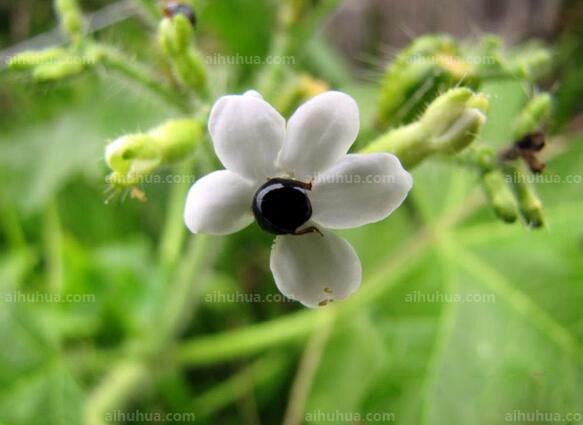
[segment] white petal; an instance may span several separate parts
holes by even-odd
[[[345,240],[329,232],[325,232],[323,237],[318,232],[299,236],[291,235],[278,236],[271,253],[270,265],[277,287],[286,297],[296,300],[309,307],[314,307],[325,304],[333,300],[338,300],[346,298],[360,287],[362,273],[360,261],[352,246]]]
[[[309,196],[312,204],[313,212],[312,220],[325,227],[338,229],[356,227],[366,224],[379,221],[385,218],[401,205],[412,186],[413,182],[411,175],[403,168],[396,156],[386,153],[376,153],[372,154],[348,154],[336,165],[318,176],[313,183],[313,189]]]
[[[263,99],[263,96],[258,92],[254,90],[248,90],[242,95],[247,96],[253,96],[260,99]]]
[[[240,230],[250,224],[253,219],[251,207],[255,188],[254,184],[227,170],[221,170],[210,173],[198,180],[190,189],[187,197],[184,215],[184,220],[191,233],[226,234]]]
[[[281,167],[287,172],[292,173],[297,179],[305,181],[334,164],[344,156],[357,137],[359,129],[359,114],[358,107],[354,99],[346,94],[339,92],[330,91],[321,94],[313,98],[298,108],[288,122],[286,138],[279,159]]]
[[[244,177],[259,181],[265,181],[267,177],[275,176],[278,172],[275,163],[285,136],[285,120],[276,110],[259,96],[257,92],[248,92],[244,95],[235,95],[223,96],[215,103],[210,114],[209,123],[209,129],[213,142],[216,154],[226,168]]]

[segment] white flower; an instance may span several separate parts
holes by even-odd
[[[192,233],[225,234],[243,229],[255,219],[262,228],[277,235],[271,254],[270,266],[279,290],[286,296],[312,308],[336,299],[344,299],[359,287],[361,280],[361,266],[358,256],[348,242],[326,230],[352,228],[384,219],[401,204],[412,186],[412,178],[394,155],[384,153],[366,154],[346,154],[359,132],[359,112],[356,102],[344,93],[331,91],[319,95],[300,106],[288,122],[254,90],[241,95],[222,96],[215,104],[209,117],[209,130],[217,156],[226,168],[203,177],[194,184],[188,194],[184,216],[186,224]]]

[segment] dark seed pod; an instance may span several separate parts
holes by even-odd
[[[523,159],[533,173],[542,173],[545,167],[544,163],[538,159],[537,154],[545,147],[546,141],[544,132],[540,131],[527,134],[518,141],[514,142],[512,146],[502,153],[501,158],[509,161],[521,158]]]
[[[182,15],[186,17],[191,23],[194,28],[197,23],[197,18],[194,9],[188,5],[180,2],[171,1],[166,3],[163,9],[164,16],[170,18],[174,17],[178,15]]]
[[[540,152],[544,147],[546,142],[545,139],[545,135],[542,131],[539,131],[529,134],[528,134],[521,139],[514,143],[518,148],[522,150],[526,150],[534,152]]]

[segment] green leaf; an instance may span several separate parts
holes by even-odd
[[[9,297],[15,295],[4,292],[2,307],[0,311],[0,339],[4,348],[0,351],[0,414],[0,421],[12,425],[65,425],[81,423],[81,413],[84,396],[81,388],[65,365],[57,343],[57,338],[50,324],[50,318],[32,305],[18,302]]]
[[[318,371],[315,377],[306,407],[306,415],[312,414],[314,419],[311,423],[329,423],[322,419],[320,412],[324,414],[323,418],[329,415],[336,415],[339,411],[351,416],[359,412],[365,397],[375,380],[376,374],[388,359],[386,350],[380,342],[380,335],[369,317],[365,314],[352,317],[349,323],[336,329],[323,354]]]

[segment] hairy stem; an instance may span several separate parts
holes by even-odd
[[[128,79],[145,88],[149,91],[159,96],[169,104],[177,108],[183,112],[189,112],[189,107],[183,96],[176,91],[167,86],[154,77],[153,73],[144,66],[133,59],[128,57],[122,52],[110,46],[93,44],[97,55],[110,68],[120,73]]]

